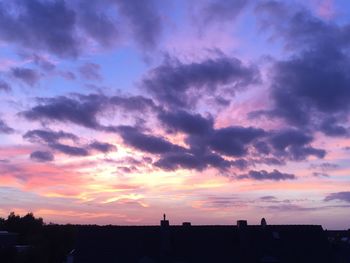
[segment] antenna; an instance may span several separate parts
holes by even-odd
[[[163,217],[164,222],[166,219],[166,214],[164,212]]]

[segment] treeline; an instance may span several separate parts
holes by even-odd
[[[0,248],[0,262],[9,263],[30,263],[34,262],[39,263],[63,263],[67,255],[74,247],[75,229],[73,225],[67,225],[45,224],[42,218],[36,218],[31,212],[21,217],[13,212],[9,214],[7,218],[0,218],[0,231],[6,231],[18,234],[17,243],[16,245],[27,246],[21,251],[15,247]]]

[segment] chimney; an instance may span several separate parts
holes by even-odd
[[[262,227],[266,227],[267,223],[265,219],[266,218],[262,218],[261,221],[261,225]]]
[[[161,256],[162,258],[161,262],[165,262],[169,261],[167,259],[169,256],[171,251],[170,232],[169,222],[170,221],[166,220],[166,215],[164,214],[163,216],[163,220],[160,221],[161,229],[160,227],[161,239]]]
[[[191,222],[183,222],[182,225],[184,227],[191,227]]]
[[[166,220],[166,214],[163,214],[163,220],[160,221],[161,228],[162,227],[168,227],[169,225],[169,220]]]

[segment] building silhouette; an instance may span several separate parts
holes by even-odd
[[[243,262],[247,263],[254,262],[269,263],[273,262],[296,263],[312,262],[323,263],[335,263],[334,258],[331,245],[327,237],[327,232],[319,225],[268,225],[263,217],[260,225],[249,225],[246,220],[238,220],[236,225],[193,226],[190,222],[186,222],[179,226],[171,226],[165,215],[158,226],[109,226],[101,227],[79,226],[75,249],[70,258],[71,262],[77,263],[102,262],[176,262],[180,263],[201,262]]]

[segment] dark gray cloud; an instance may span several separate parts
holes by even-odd
[[[249,174],[239,175],[238,177],[239,179],[250,178],[248,179],[259,180],[275,180],[273,181],[287,180],[296,179],[295,175],[293,174],[283,173],[275,169],[271,172],[268,172],[264,170],[256,171],[252,170],[247,173]]]
[[[329,174],[322,172],[313,172],[312,175],[316,177],[329,177]]]
[[[175,132],[181,131],[187,134],[199,134],[208,133],[213,127],[213,118],[205,118],[198,114],[191,114],[187,112],[183,111],[169,111],[167,112],[163,111],[159,113],[158,118],[161,122],[163,124],[169,129]]]
[[[199,18],[204,24],[215,22],[219,22],[232,21],[240,14],[244,7],[248,4],[249,0],[209,0],[202,5],[199,14]]]
[[[86,63],[80,67],[79,70],[80,73],[82,78],[86,80],[88,80],[97,81],[102,79],[102,77],[100,73],[100,67],[98,64],[94,63]]]
[[[76,143],[80,139],[76,135],[62,131],[58,131],[58,132],[50,130],[31,130],[24,134],[23,138],[28,140],[34,143],[39,143],[47,145],[51,149],[68,155],[75,156],[86,156],[90,154],[87,149],[80,147],[72,146],[61,143],[60,140],[68,139]],[[40,156],[40,153],[36,154]]]
[[[298,161],[303,160],[312,155],[322,159],[325,154],[324,150],[315,148],[310,145],[314,139],[309,133],[294,129],[290,129],[270,131],[266,131],[262,129],[251,127],[233,126],[217,129],[213,128],[213,119],[204,117],[198,114],[193,114],[183,111],[161,111],[158,115],[158,120],[171,132],[180,132],[185,134],[185,142],[188,147],[185,151],[163,154],[155,164],[160,167],[170,170],[174,170],[178,168],[185,168],[203,170],[209,166],[218,168],[224,170],[230,167],[236,167],[243,170],[253,165],[263,163],[271,165],[285,165],[286,161]],[[228,157],[228,160],[222,156]]]
[[[327,201],[337,200],[341,201],[350,202],[350,192],[346,191],[342,192],[340,192],[332,193],[326,196],[324,200]]]
[[[275,211],[283,212],[298,211],[314,211],[319,210],[324,208],[322,207],[304,207],[299,205],[291,204],[279,204],[281,205],[276,205],[268,206],[265,208]]]
[[[137,128],[129,126],[119,126],[117,129],[124,142],[124,143],[142,151],[157,154],[162,154],[172,152],[181,151],[184,149],[181,147],[173,144],[167,141],[166,139],[152,135],[146,134],[142,132]]]
[[[99,124],[97,118],[97,114],[105,108],[107,107],[105,103],[106,99],[104,96],[96,95],[90,95],[88,96],[82,96],[75,98],[71,98],[63,96],[51,98],[40,99],[38,105],[27,111],[21,113],[24,117],[30,120],[51,121],[69,122],[86,127],[94,129],[98,129],[100,125]]]
[[[230,126],[230,127],[214,130],[212,134],[208,137],[210,147],[217,152],[226,155],[231,156],[235,156],[239,157],[247,154],[247,145],[253,142],[257,139],[265,135],[265,130],[251,127]]]
[[[154,0],[145,1],[131,0],[127,1],[121,0],[115,0],[120,12],[124,17],[127,21],[130,27],[134,37],[140,45],[144,48],[149,49],[154,48],[157,44],[161,35],[162,29],[161,17],[156,8]]]
[[[56,67],[56,65],[44,57],[36,54],[35,54],[31,57],[33,61],[33,62],[42,69],[46,71],[53,71]]]
[[[76,78],[75,74],[73,72],[69,71],[63,71],[59,72],[59,75],[64,78],[68,80],[75,80]]]
[[[152,110],[156,108],[152,100],[139,96],[124,97],[116,96],[109,97],[101,94],[95,94],[85,95],[77,94],[71,97],[62,96],[50,98],[44,98],[38,99],[38,104],[29,110],[19,113],[29,120],[47,121],[56,122],[68,122],[92,129],[101,130],[107,130],[99,123],[98,118],[100,114],[108,110],[112,110],[115,108],[123,109],[127,112],[132,111],[138,111],[143,113],[147,110]]]
[[[273,148],[275,156],[280,156],[280,157],[284,156],[292,160],[303,160],[307,158],[307,157],[311,155],[315,156],[319,158],[323,158],[326,154],[325,150],[312,147],[310,144],[313,140],[313,136],[306,132],[300,130],[292,129],[287,129],[273,132],[269,139],[270,144]]]
[[[311,163],[310,168],[315,169],[315,168],[317,169],[321,169],[322,171],[326,171],[333,170],[339,167],[339,165],[333,163],[325,162],[324,163],[318,164],[312,164]]]
[[[223,86],[229,90],[230,95],[233,95],[238,89],[245,88],[250,84],[255,83],[259,80],[259,71],[254,67],[245,65],[239,60],[235,58],[220,57],[216,59],[210,59],[197,63],[184,64],[178,61],[170,60],[166,60],[164,63],[150,71],[148,75],[143,79],[142,86],[161,104],[170,107],[185,107],[189,108],[193,107],[202,96],[211,96],[216,97],[216,91]]]
[[[69,9],[64,1],[49,1],[27,0],[21,0],[8,3],[2,2],[0,6],[0,39],[14,43],[22,47],[38,50],[43,49],[59,56],[76,56],[79,52],[79,41],[76,35],[75,28],[76,15],[74,11]],[[17,12],[9,12],[13,8]]]
[[[39,99],[39,104],[31,109],[20,114],[30,120],[51,121],[56,121],[72,123],[92,129],[119,134],[125,144],[143,152],[159,155],[158,159],[153,164],[157,167],[168,170],[189,169],[203,170],[209,167],[225,170],[234,167],[244,170],[256,164],[263,163],[274,165],[284,165],[288,160],[297,161],[303,160],[312,155],[322,159],[326,151],[310,146],[314,139],[308,132],[295,129],[288,129],[277,131],[267,131],[253,127],[232,126],[216,129],[214,127],[214,121],[211,116],[205,117],[201,115],[182,110],[166,110],[154,104],[153,100],[140,96],[127,97],[117,96],[109,97],[101,94],[81,95],[77,94],[71,97],[60,97],[44,99]],[[140,126],[126,126],[102,125],[99,120],[100,116],[113,109],[120,109],[127,113],[144,113],[148,111],[154,113],[160,123],[171,133],[182,132],[184,136],[186,147],[174,144],[164,137],[156,136]],[[51,146],[58,141],[54,141],[47,146],[59,151],[62,147]],[[107,152],[107,145],[101,145],[101,152]],[[84,146],[85,150],[94,149],[88,146]],[[81,151],[82,155],[87,154]]]
[[[88,156],[89,154],[88,150],[82,147],[79,147],[67,145],[59,143],[51,143],[53,144],[49,144],[49,147],[54,150],[71,156]]]
[[[11,70],[12,75],[16,78],[28,85],[30,86],[34,86],[40,79],[40,74],[35,70],[28,68],[22,68],[16,67]]]
[[[75,144],[79,141],[79,138],[74,134],[62,131],[42,130],[30,130],[23,135],[23,138],[33,143],[38,143],[46,145],[51,149],[58,152],[73,156],[87,156],[91,154],[89,150],[93,150],[105,153],[118,149],[113,145],[108,143],[101,142],[96,140],[89,144],[85,145],[69,145],[61,143],[62,140],[69,140]],[[40,152],[36,153],[34,157],[40,158],[40,155],[45,155],[44,153]]]
[[[54,156],[51,152],[45,151],[35,151],[30,154],[30,159],[31,159],[38,162],[49,162],[54,160]]]
[[[23,135],[23,138],[28,140],[32,142],[42,143],[46,143],[50,144],[51,143],[55,143],[60,140],[63,139],[69,139],[75,141],[79,140],[78,139],[76,135],[62,131],[58,131],[58,132],[50,130],[30,130]]]
[[[132,32],[131,38],[135,40],[141,47],[149,49],[155,47],[161,33],[161,20],[156,7],[153,5],[152,1],[124,1],[114,0],[88,1],[75,1],[55,0],[51,1],[29,0],[20,0],[16,1],[2,1],[0,4],[0,39],[9,43],[14,44],[23,49],[30,50],[48,52],[57,56],[73,58],[78,56],[88,49],[88,45],[95,44],[101,47],[109,47],[117,45],[123,37],[122,33]]]
[[[14,131],[14,129],[8,126],[5,122],[6,121],[4,121],[0,119],[0,133],[9,134],[13,133]]]
[[[273,100],[273,109],[267,112],[269,116],[283,118],[287,123],[296,127],[307,127],[313,130],[319,130],[329,136],[348,136],[348,128],[342,125],[346,123],[350,108],[350,73],[346,70],[350,65],[350,61],[348,49],[350,42],[349,34],[350,30],[349,24],[339,25],[331,22],[327,22],[311,14],[311,12],[300,6],[274,1],[261,1],[257,6],[257,13],[260,18],[260,25],[264,31],[270,30],[274,39],[281,39],[292,55],[286,59],[275,62],[272,77],[271,96]]]
[[[264,196],[260,197],[261,200],[268,201],[274,200],[278,199],[274,196],[268,195],[270,196]]]
[[[127,112],[133,111],[134,112],[142,112],[144,113],[149,110],[158,111],[158,107],[155,104],[152,99],[143,96],[137,95],[139,96],[112,96],[109,101],[113,105],[115,105],[123,109]]]
[[[90,148],[99,151],[103,153],[107,153],[112,151],[116,151],[117,149],[117,147],[112,144],[100,142],[98,141],[94,141],[87,146]]]
[[[188,151],[177,151],[179,152],[165,154],[157,161],[153,164],[156,166],[166,170],[189,169],[193,169],[201,171],[209,167],[213,167],[221,170],[225,170],[235,165],[230,161],[226,160],[219,155],[211,153],[198,154],[194,152]],[[237,166],[240,164],[236,164]]]
[[[0,79],[0,91],[10,92],[12,90],[10,85],[5,81]]]
[[[347,24],[339,25],[338,24],[323,20],[319,17],[314,16],[311,11],[305,8],[305,6],[299,5],[292,2],[269,0],[265,1],[259,1],[256,6],[256,12],[262,29],[266,30],[270,30],[274,39],[282,39],[288,49],[298,50],[302,49],[319,48],[320,46],[329,48],[335,45],[339,45],[339,47],[344,47],[350,43],[350,39],[348,36],[350,29]]]
[[[89,37],[93,39],[98,43],[99,43],[103,46],[108,47],[112,46],[119,42],[121,37],[121,33],[118,27],[119,27],[117,19],[112,17],[107,14],[109,10],[113,10],[113,6],[111,6],[110,1],[85,1],[83,0],[79,2],[78,8],[77,23],[78,27],[83,29]]]
[[[331,136],[337,137],[341,137],[341,136],[345,137],[349,136],[349,128],[347,127],[342,126],[337,123],[337,119],[334,117],[330,117],[321,122],[320,130],[326,135]]]

